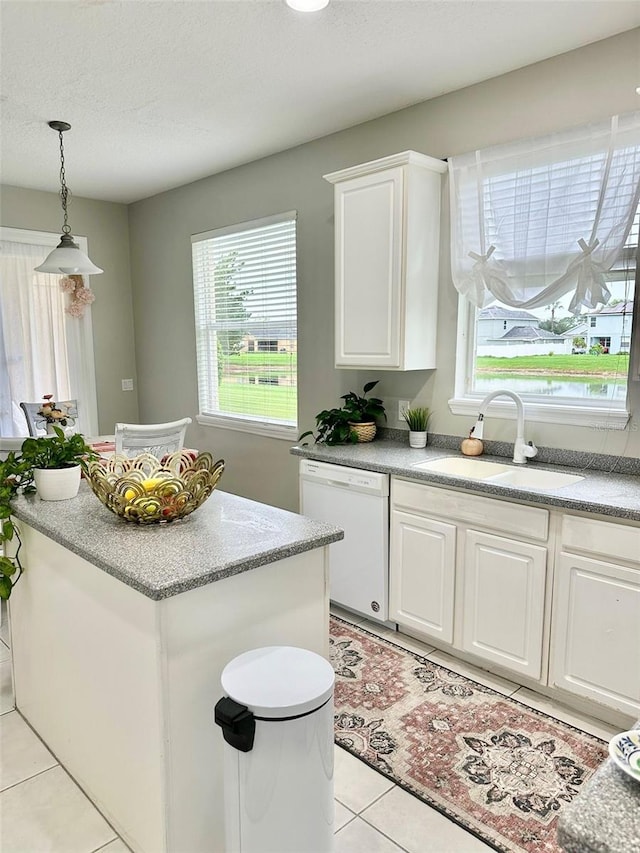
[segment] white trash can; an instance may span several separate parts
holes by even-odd
[[[304,649],[282,645],[251,650],[233,659],[222,672],[221,683],[226,695],[215,706],[215,722],[222,727],[224,737],[225,853],[329,853],[333,849],[334,811],[333,784],[333,692],[335,675],[331,666],[322,656]]]

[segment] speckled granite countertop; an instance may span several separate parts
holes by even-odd
[[[151,599],[158,600],[343,539],[343,532],[337,528],[296,514],[216,490],[204,504],[186,519],[166,525],[141,526],[122,521],[101,504],[86,483],[82,482],[78,496],[70,501],[42,501],[35,495],[19,496],[11,503],[14,516]]]
[[[611,759],[607,759],[587,783],[576,799],[562,808],[558,822],[558,841],[568,853],[629,853],[640,850],[640,783],[624,774]],[[634,727],[640,728],[640,722]]]
[[[544,490],[476,480],[412,468],[416,463],[427,460],[462,455],[457,448],[430,445],[423,449],[413,449],[408,447],[408,438],[391,438],[367,443],[329,447],[323,444],[312,444],[293,447],[291,453],[305,458],[406,477],[425,483],[459,488],[505,499],[590,513],[594,513],[640,522],[640,464],[635,472],[635,460],[628,460],[627,468],[635,473],[621,473],[589,467],[594,460],[586,454],[565,453],[562,457],[583,462],[575,468],[536,460],[526,462],[527,467],[581,475],[586,478],[580,482],[553,490]],[[510,459],[504,456],[485,455],[481,460],[509,463]],[[606,457],[600,457],[597,461],[599,465],[606,465]],[[611,456],[611,467],[620,461]]]

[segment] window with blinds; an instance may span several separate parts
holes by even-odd
[[[297,343],[296,212],[269,217],[192,236],[192,248],[200,422],[291,439],[297,432]]]

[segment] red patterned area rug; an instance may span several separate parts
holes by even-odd
[[[604,742],[537,711],[333,616],[330,631],[331,654],[336,676],[335,699],[335,742],[499,851],[507,853],[557,853],[556,824],[559,811],[572,800],[608,754]]]

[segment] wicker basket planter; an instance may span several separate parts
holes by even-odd
[[[349,422],[352,432],[355,432],[358,438],[358,442],[368,442],[373,440],[376,434],[376,423],[374,422],[357,423]]]

